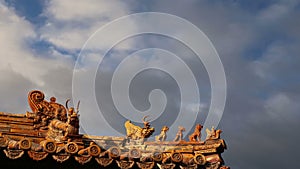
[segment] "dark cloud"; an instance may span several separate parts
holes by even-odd
[[[228,149],[224,154],[224,158],[227,164],[234,168],[248,169],[285,168],[297,168],[299,145],[300,137],[296,130],[300,127],[299,119],[300,81],[299,75],[300,69],[300,43],[299,2],[293,0],[247,1],[228,0],[220,1],[155,1],[151,3],[144,1],[137,3],[131,0],[126,9],[117,16],[127,13],[129,8],[134,12],[153,11],[170,13],[186,19],[200,28],[210,39],[215,46],[224,65],[228,87],[227,103],[222,120],[219,126],[224,131],[222,137],[227,141]],[[55,95],[62,101],[70,96],[71,92],[72,61],[58,58],[68,57],[58,51],[55,55],[58,62],[53,62],[55,58],[27,63],[32,67],[37,63],[49,62],[53,66],[44,66],[47,71],[34,76],[33,80],[39,80],[40,84],[33,83],[31,79],[18,72],[8,69],[1,71],[1,96],[1,107],[2,111],[19,112],[24,112],[27,106],[26,97],[28,90],[35,88],[43,89],[50,95]],[[142,48],[151,47],[159,47],[173,52],[182,57],[185,61],[199,77],[197,81],[200,85],[200,93],[204,95],[204,102],[208,104],[210,99],[208,78],[204,67],[192,57],[193,53],[174,40],[149,35],[135,39]],[[139,74],[134,80],[130,89],[131,100],[138,109],[145,110],[149,107],[148,95],[150,90],[158,86],[167,92],[169,98],[178,98],[177,85],[169,85],[168,82],[173,82],[171,78],[161,72],[151,71],[145,74]],[[99,83],[95,82],[98,86],[96,93],[99,97],[106,112],[115,112],[109,96],[111,70],[104,73]],[[49,29],[46,25],[39,31],[48,35],[46,39],[58,45],[62,43],[61,47],[70,50],[77,49],[85,38],[70,35],[67,40],[57,42],[56,29]],[[70,10],[66,16],[53,12],[53,16],[47,19],[57,25],[54,15],[60,18],[67,19],[81,14]],[[129,55],[120,51],[112,55],[107,65],[114,67],[124,55]],[[173,99],[170,111],[176,112],[179,100]],[[94,126],[93,133],[99,133],[98,123],[92,121],[88,125]],[[120,118],[111,120],[118,125],[125,120]],[[205,117],[200,114],[196,121],[202,123]],[[88,32],[95,29],[95,26],[79,32]],[[60,30],[62,36],[71,28]],[[99,18],[91,11],[85,14]],[[105,135],[110,134],[106,128],[102,128]],[[82,84],[83,90],[86,85],[83,77]],[[57,4],[63,12],[64,10],[57,0]],[[39,68],[31,70],[38,73]],[[73,30],[73,34],[78,34],[77,30]],[[74,40],[67,44],[68,40]],[[85,98],[81,98],[84,104]],[[110,11],[104,13],[109,15]]]
[[[255,168],[259,169],[272,168],[297,168],[297,153],[300,136],[294,132],[300,127],[299,120],[299,106],[296,100],[300,100],[299,89],[300,80],[298,75],[300,64],[298,54],[299,56],[299,32],[297,19],[299,15],[299,4],[295,1],[263,1],[255,2],[250,9],[246,7],[247,2],[231,1],[221,2],[195,1],[172,3],[169,1],[159,2],[152,9],[159,12],[165,12],[177,15],[190,21],[204,31],[212,41],[220,55],[224,65],[228,84],[228,91],[226,108],[221,122],[219,127],[224,130],[223,136],[227,141],[229,149],[224,154],[225,161],[233,168],[241,168],[246,169]]]

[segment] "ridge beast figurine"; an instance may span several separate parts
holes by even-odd
[[[124,126],[125,126],[127,134],[127,137],[135,140],[139,139],[143,139],[147,138],[151,136],[155,130],[153,127],[150,127],[150,123],[145,119],[149,116],[144,116],[144,118],[142,120],[144,124],[144,127],[140,127],[133,124],[129,120],[125,122]]]

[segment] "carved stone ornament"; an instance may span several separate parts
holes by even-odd
[[[17,159],[23,156],[24,152],[23,150],[3,150],[6,156],[11,159]]]
[[[45,159],[48,155],[48,153],[46,152],[42,152],[28,151],[28,153],[29,157],[36,161],[39,161]]]

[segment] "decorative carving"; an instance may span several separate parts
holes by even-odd
[[[111,147],[110,149],[109,147],[108,153],[110,158],[116,158],[120,157],[121,153],[121,151],[119,147]]]
[[[74,154],[78,152],[78,148],[79,149],[77,144],[73,142],[70,142],[66,144],[65,149],[66,152],[72,154]]]
[[[176,165],[173,163],[169,163],[171,164],[157,164],[157,166],[161,169],[174,169]]]
[[[152,156],[153,155],[147,154],[143,154],[142,152],[142,155],[140,159],[140,162],[154,162],[154,160]]]
[[[42,152],[28,151],[28,153],[29,157],[33,159],[34,160],[39,161],[45,159],[48,155],[48,153],[46,152]]]
[[[44,150],[45,151],[49,153],[54,153],[56,151],[57,147],[56,143],[54,141],[50,140],[46,140],[44,141],[43,141],[40,143],[42,146]]]
[[[69,159],[71,155],[69,154],[63,153],[65,154],[62,154],[52,155],[53,159],[56,160],[56,161],[61,163],[68,160]]]
[[[101,148],[99,146],[91,144],[88,148],[88,154],[95,157],[100,155],[101,151]]]
[[[163,156],[162,152],[158,151],[154,151],[156,152],[153,152],[152,156],[153,160],[157,162],[161,162],[163,160]]]
[[[194,142],[199,141],[200,143],[201,139],[201,131],[203,127],[203,126],[199,124],[197,124],[194,131],[189,137],[189,141]]]
[[[67,113],[65,107],[63,105],[56,103],[56,99],[55,97],[51,97],[50,99],[50,103],[49,103],[52,109],[52,111],[54,114],[54,116],[55,118],[60,120],[61,121],[66,122],[67,120]]]
[[[129,153],[129,157],[135,159],[139,159],[141,156],[142,155],[140,150],[136,148],[132,148],[134,149],[130,149]]]
[[[166,134],[169,129],[167,126],[163,126],[161,130],[161,133],[157,136],[155,138],[156,141],[165,141],[167,137],[167,134]]]
[[[131,123],[131,121],[127,121],[125,122],[125,126],[127,134],[127,137],[135,140],[140,139],[142,139],[147,138],[151,136],[155,130],[152,126],[151,128],[149,122],[145,120],[148,116],[145,116],[143,119],[144,127],[142,128]]]
[[[50,111],[49,105],[48,102],[44,101],[45,96],[43,95],[45,94],[40,91],[34,90],[35,91],[31,91],[28,95],[28,102],[31,109],[32,109],[33,113],[37,113],[43,111]]]
[[[109,158],[99,157],[101,158],[95,158],[98,163],[99,164],[104,167],[106,167],[110,165],[113,161],[113,159]]]
[[[6,156],[11,159],[17,159],[23,156],[24,152],[23,150],[3,150]]]
[[[142,169],[152,169],[154,167],[155,163],[156,162],[137,162],[138,167]]]
[[[183,158],[183,155],[181,153],[177,152],[172,152],[171,155],[171,160],[176,163],[178,163],[182,162]]]
[[[75,156],[75,160],[81,164],[84,164],[90,162],[92,158],[92,156]]]
[[[51,121],[48,127],[49,129],[47,133],[47,138],[52,140],[61,141],[66,141],[68,136],[71,135],[78,135],[79,133],[79,113],[78,115],[79,110],[79,106],[80,102],[79,101],[77,107],[76,112],[73,107],[70,108],[68,112],[68,117],[67,122],[61,120],[57,118]],[[69,98],[66,102],[66,106],[68,109],[68,106]]]
[[[196,154],[193,159],[194,159],[194,162],[199,165],[205,165],[206,161],[206,159],[204,155],[200,154]]]
[[[19,143],[19,148],[25,150],[27,150],[31,148],[31,144],[32,145],[30,140],[26,138],[24,138],[20,140]]]
[[[206,133],[207,133],[206,139],[219,139],[220,137],[221,132],[222,134],[222,130],[219,129],[217,130],[216,131],[213,125],[211,129],[212,130],[206,129]]]
[[[183,139],[183,133],[185,130],[185,128],[181,126],[179,126],[178,129],[178,131],[173,141],[182,141]]]
[[[128,169],[133,167],[134,163],[134,161],[125,161],[121,160],[123,161],[116,161],[118,166],[122,169]]]
[[[35,128],[47,129],[47,127],[49,123],[52,119],[56,118],[62,121],[66,121],[66,111],[65,107],[60,104],[56,103],[56,98],[51,96],[50,103],[44,100],[45,96],[43,95],[45,94],[40,91],[34,90],[35,91],[31,91],[28,95],[28,102],[31,109],[32,109],[33,113],[27,113],[27,117],[30,118],[34,119],[35,125],[36,123]]]
[[[47,138],[52,140],[61,141],[65,141],[69,135],[78,135],[79,127],[79,118],[77,114],[78,113],[72,113],[72,115],[70,116],[68,116],[68,120],[67,122],[63,122],[57,119],[52,120],[49,125],[49,129],[47,133]]]

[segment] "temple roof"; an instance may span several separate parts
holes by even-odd
[[[227,168],[221,156],[226,147],[225,141],[220,138],[221,130],[212,129],[207,131],[208,136],[206,140],[201,141],[200,136],[202,128],[200,124],[196,125],[195,132],[191,134],[188,141],[182,139],[182,135],[183,127],[180,127],[175,139],[172,141],[166,141],[164,136],[168,130],[167,126],[163,127],[160,135],[156,136],[154,141],[146,140],[154,131],[149,122],[144,120],[144,126],[137,126],[128,121],[124,125],[127,132],[127,137],[99,136],[83,135],[79,133],[79,118],[77,114],[78,108],[76,109],[56,103],[53,97],[50,102],[44,100],[44,94],[39,91],[31,91],[28,96],[29,104],[32,110],[24,114],[13,114],[0,112],[0,162],[2,166],[14,168],[29,166],[40,168],[64,168],[72,166],[72,168],[144,168],[203,168],[210,169]]]

